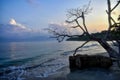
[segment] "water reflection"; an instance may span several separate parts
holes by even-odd
[[[16,46],[17,46],[16,43],[10,43],[10,57],[11,59],[15,59],[16,49],[17,49]]]
[[[0,59],[5,59],[9,59],[11,54],[10,53],[11,50],[10,49],[11,46],[9,45],[12,43],[0,43]],[[1,61],[2,60],[0,60],[0,61]]]
[[[21,43],[10,42],[12,43],[0,43],[0,67],[4,65],[4,66],[12,63],[9,61],[12,61],[18,59],[19,59],[20,55],[20,50],[22,49],[19,49],[19,45],[17,45]]]

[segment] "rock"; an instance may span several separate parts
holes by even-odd
[[[97,68],[103,68],[107,69],[111,67],[113,63],[112,59],[108,57],[104,56],[96,55],[81,55],[80,54],[73,56],[69,56],[69,66],[71,70],[79,69],[92,68],[96,67]]]

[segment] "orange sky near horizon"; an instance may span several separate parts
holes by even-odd
[[[67,11],[68,9],[81,7],[82,9],[83,7],[83,6],[88,4],[90,0],[32,0],[33,2],[29,2],[25,0],[0,0],[0,6],[1,10],[0,19],[0,24],[5,24],[9,22],[9,20],[13,19],[26,26],[27,26],[32,29],[36,30],[41,29],[39,30],[49,27],[49,25],[52,21],[55,24],[65,23],[65,20],[68,18],[66,17]],[[91,32],[100,32],[102,30],[106,30],[108,27],[108,18],[106,13],[107,7],[107,0],[91,0],[91,2],[90,7],[93,8],[91,12],[87,15],[85,16],[86,20],[86,25],[88,26],[88,30]],[[112,13],[113,17],[117,19],[118,15],[119,13],[120,15],[120,4],[119,7]],[[112,7],[116,4],[117,0],[111,0]],[[38,5],[34,4],[34,2],[36,3],[40,5]]]
[[[96,3],[93,2],[92,4],[93,6],[92,5],[93,9],[91,14],[90,12],[90,14],[86,16],[86,25],[88,26],[88,30],[91,32],[101,32],[103,30],[107,30],[108,28],[108,16],[105,10],[107,10],[107,6],[106,1],[102,6],[101,8],[101,6],[96,4]],[[117,23],[119,21],[117,21],[119,14],[120,16],[120,5],[112,12],[112,16]],[[114,4],[115,6],[115,2],[112,6],[112,8]]]
[[[85,15],[86,21],[86,25],[88,29],[89,32],[92,33],[100,32],[104,30],[107,30],[108,28],[108,16],[106,12],[107,8],[107,0],[106,1],[104,0],[92,0],[91,3],[90,7],[93,8],[91,12],[92,13],[90,13],[87,15]],[[120,13],[120,4],[112,13],[112,17],[113,17],[116,22],[117,20],[117,19]],[[112,3],[112,7],[116,4],[116,0],[114,3],[112,0],[111,5]],[[79,23],[81,24],[79,25],[82,25],[81,19]]]

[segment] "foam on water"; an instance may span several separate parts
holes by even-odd
[[[68,62],[69,64],[68,60],[68,56],[73,54],[75,47],[76,49],[76,45],[78,46],[79,44],[78,43],[74,43],[74,45],[70,43],[68,44],[60,45],[60,44],[54,47],[48,46],[50,47],[46,48],[52,52],[47,51],[49,52],[44,51],[39,53],[40,55],[33,56],[32,58],[28,58],[28,59],[27,58],[17,61],[19,62],[23,62],[21,61],[25,62],[25,63],[17,65],[7,66],[9,67],[2,68],[0,72],[4,73],[3,74],[0,78],[2,80],[23,80],[28,77],[37,77],[41,78],[48,77],[48,76],[56,73],[62,68],[69,65]],[[104,52],[99,46],[98,44],[89,44],[82,48],[83,49],[78,50],[78,54],[80,52],[81,54],[85,54],[89,52],[89,53],[91,52],[92,54],[94,48],[95,50],[100,52]],[[6,73],[4,72],[9,71]],[[52,48],[53,50],[50,49]],[[35,52],[32,54],[33,55]],[[28,61],[26,61],[27,59]],[[60,46],[62,47],[59,47]]]
[[[35,77],[41,77],[39,78],[48,77],[50,75],[51,75],[57,72],[57,70],[58,70],[68,65],[69,64],[65,64],[68,63],[66,58],[60,57],[56,58],[58,59],[50,59],[46,61],[38,66],[33,68],[29,67],[32,69],[26,69],[28,68],[24,65],[25,66],[21,65],[23,66],[11,66],[7,68],[4,69],[3,72],[4,73],[4,71],[8,70],[12,70],[8,73],[3,74],[4,75],[0,77],[1,79],[16,80],[16,79],[19,80],[23,80],[25,76],[26,77],[30,77],[28,76]]]

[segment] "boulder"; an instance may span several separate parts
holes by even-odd
[[[111,67],[113,63],[112,59],[109,57],[98,55],[81,55],[80,54],[73,56],[69,56],[69,64],[70,70],[79,69],[92,68],[103,68],[107,69]]]

